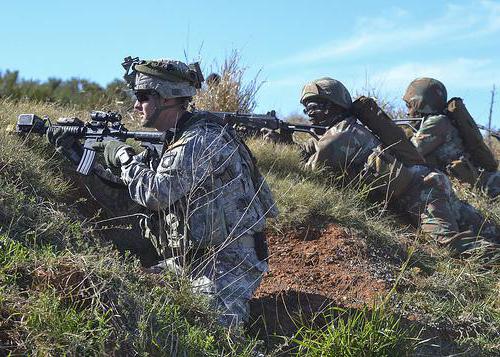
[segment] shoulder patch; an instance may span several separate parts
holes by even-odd
[[[174,161],[177,156],[177,153],[175,152],[168,152],[164,154],[160,162],[160,164],[161,168],[166,169],[170,168]]]

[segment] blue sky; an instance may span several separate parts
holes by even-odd
[[[302,110],[298,101],[301,88],[307,81],[324,76],[330,76],[343,82],[353,94],[363,92],[366,87],[376,87],[381,96],[402,105],[400,98],[409,82],[417,76],[431,76],[439,79],[447,86],[449,95],[463,97],[469,109],[478,122],[485,124],[489,113],[490,92],[494,83],[498,87],[497,102],[494,111],[494,126],[500,126],[500,1],[314,1],[268,1],[254,0],[250,2],[222,1],[174,1],[145,0],[138,2],[93,0],[79,1],[3,1],[0,14],[0,71],[19,70],[22,77],[36,79],[81,77],[105,84],[122,75],[121,60],[128,55],[144,58],[167,58],[184,59],[186,52],[189,59],[200,59],[207,74],[215,63],[221,63],[232,50],[239,50],[244,65],[248,68],[246,77],[249,81],[260,71],[260,79],[265,81],[259,93],[257,112],[275,109],[283,116]]]

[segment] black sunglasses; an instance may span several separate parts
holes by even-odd
[[[136,91],[134,94],[138,102],[142,103],[145,102],[149,101],[152,96],[156,94],[154,91]]]

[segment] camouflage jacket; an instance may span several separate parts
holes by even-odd
[[[358,123],[355,117],[350,117],[333,126],[318,140],[311,139],[302,146],[304,158],[306,159],[306,166],[312,169],[316,169],[321,166],[325,165],[337,172],[343,172],[347,171],[351,174],[357,175],[363,169],[368,157],[372,152],[372,150],[382,143],[367,129],[362,125]]]
[[[418,165],[405,165],[394,156],[371,131],[361,124],[353,117],[349,117],[329,129],[318,141],[311,139],[302,147],[304,157],[307,161],[305,166],[314,169],[325,166],[332,170],[335,174],[340,175],[349,181],[359,180],[361,184],[368,185],[372,194],[377,198],[383,200],[389,200],[404,194],[410,185],[421,185],[422,171],[429,172],[428,168]]]
[[[158,251],[187,242],[203,247],[228,245],[244,236],[250,236],[265,229],[265,217],[276,217],[277,210],[269,188],[258,171],[251,153],[238,137],[232,128],[218,124],[213,116],[208,113],[197,113],[191,117],[177,133],[173,143],[168,146],[157,165],[146,161],[144,154],[139,154],[128,164],[122,167],[122,179],[127,185],[131,199],[152,212],[143,224],[148,238],[153,238]]]
[[[426,160],[426,161],[444,171],[447,165],[463,156],[466,152],[463,142],[457,129],[446,115],[434,115],[426,118],[417,132],[412,138],[411,141]]]

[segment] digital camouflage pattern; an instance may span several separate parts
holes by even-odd
[[[412,176],[410,182],[399,196],[392,197],[392,204],[395,209],[408,214],[415,225],[420,227],[421,231],[441,243],[449,246],[457,252],[462,252],[487,242],[497,241],[500,234],[499,228],[484,219],[476,209],[468,204],[459,200],[452,191],[449,179],[441,172],[419,165],[414,165],[407,167]],[[305,166],[315,169],[325,166],[340,174],[347,174],[350,179],[358,178],[364,181],[369,185],[374,176],[369,173],[366,163],[371,154],[378,150],[381,144],[379,140],[367,129],[356,122],[356,118],[350,117],[329,129],[317,142],[313,138],[303,146],[303,155],[307,161]]]
[[[132,162],[122,167],[122,179],[127,184],[131,199],[150,210],[150,216],[142,222],[147,236],[152,240],[160,255],[167,258],[164,263],[175,271],[189,271],[195,290],[209,296],[223,312],[225,323],[238,323],[248,318],[248,301],[267,270],[267,263],[257,258],[254,236],[265,229],[266,217],[276,217],[277,211],[270,190],[255,166],[249,152],[231,128],[221,126],[206,119],[208,114],[199,113],[194,115],[175,141],[166,150],[157,166],[146,161],[144,154],[136,155]]]
[[[410,114],[414,114],[416,116],[427,114],[433,114],[442,113],[446,107],[447,101],[447,92],[445,86],[439,81],[435,79],[422,77],[424,78],[418,78],[411,82],[406,91],[403,99],[408,105],[410,110]]]
[[[419,152],[423,155],[427,162],[461,181],[467,182],[473,185],[477,185],[493,198],[500,194],[500,172],[497,171],[493,172],[483,171],[476,167],[470,159],[459,132],[448,116],[442,114],[440,115],[432,115],[425,118],[420,127],[411,140]]]
[[[143,216],[140,223],[144,237],[150,240],[163,261],[152,268],[152,272],[166,268],[177,274],[186,275],[191,280],[194,291],[205,295],[222,313],[221,322],[226,326],[233,326],[247,320],[249,313],[248,301],[262,280],[263,273],[268,270],[267,262],[258,258],[256,253],[255,234],[264,231],[266,218],[276,217],[278,212],[269,188],[255,166],[253,158],[232,128],[209,121],[210,114],[201,112],[192,116],[181,131],[177,132],[175,141],[169,145],[159,162],[148,161],[144,152],[135,156],[131,162],[121,168],[121,177],[129,189],[112,188],[106,185],[96,177],[88,177],[88,187],[100,203],[112,214],[131,214],[138,213]]]
[[[349,92],[346,88],[340,81],[327,77],[324,77],[313,81],[305,85],[302,90],[300,102],[303,104],[307,101],[314,99],[321,99],[332,102],[347,110],[352,106],[352,100]]]
[[[135,72],[135,78],[132,78],[126,73],[125,78],[132,89],[137,91],[144,90],[155,90],[162,98],[193,97],[196,93],[196,77],[185,63],[179,61],[166,59],[151,61],[143,61],[134,65],[133,69]]]

